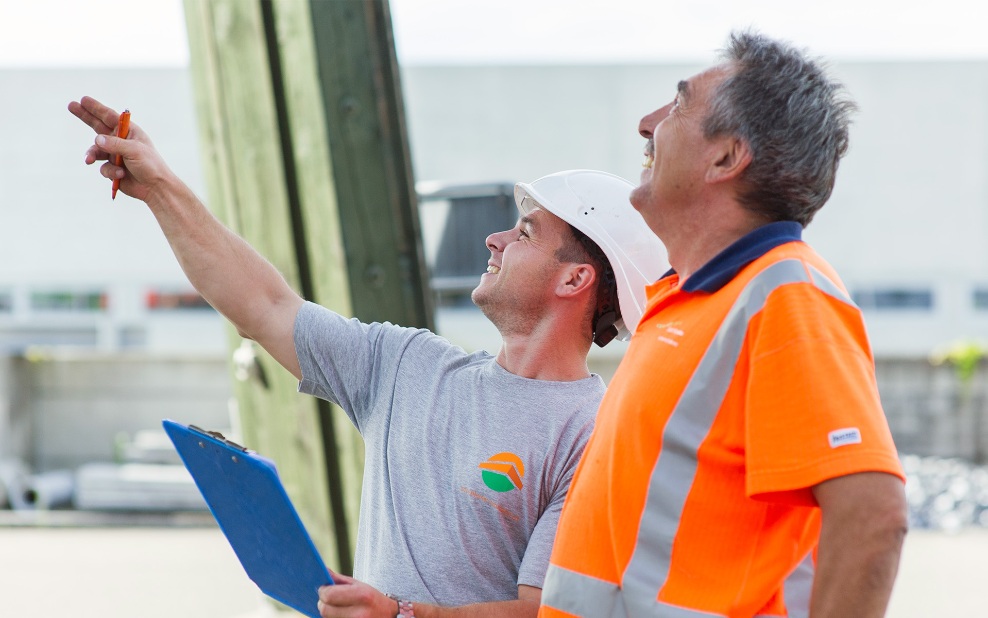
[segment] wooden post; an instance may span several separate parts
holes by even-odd
[[[271,261],[305,298],[364,321],[389,321],[409,326],[433,327],[433,312],[427,286],[387,0],[184,0],[210,207],[221,219]],[[351,574],[363,461],[362,441],[343,413],[325,402],[297,394],[295,379],[252,343],[244,346],[231,328],[231,344],[251,379],[237,383],[236,394],[244,443],[275,460],[301,516],[332,569]]]

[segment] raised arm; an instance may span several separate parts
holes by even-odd
[[[118,117],[118,113],[89,96],[69,104],[68,110],[97,133],[95,144],[86,151],[85,162],[90,165],[100,160],[106,160],[99,170],[108,179],[119,179],[121,192],[146,203],[157,220],[180,265],[192,284],[207,301],[236,327],[242,336],[255,340],[298,379],[302,378],[293,338],[294,320],[303,300],[288,284],[274,266],[214,217],[184,182],[175,175],[155,149],[148,135],[135,123],[131,124],[129,138],[125,140],[113,136]],[[123,168],[109,162],[110,155],[122,155]]]

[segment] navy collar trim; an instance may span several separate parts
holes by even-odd
[[[682,290],[687,292],[702,291],[713,294],[735,277],[744,267],[776,247],[791,242],[801,240],[802,225],[794,221],[781,221],[771,223],[758,228],[737,240],[700,268],[683,284]],[[663,277],[673,274],[675,270],[671,269]]]

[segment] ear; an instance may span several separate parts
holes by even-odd
[[[705,177],[706,182],[711,184],[723,182],[738,178],[751,162],[752,158],[752,152],[747,142],[734,136],[725,136],[715,142],[715,157],[712,164],[707,170]]]
[[[596,285],[596,274],[593,268],[590,264],[569,263],[562,272],[556,290],[556,295],[560,297],[571,298],[578,296],[584,292],[593,291]]]

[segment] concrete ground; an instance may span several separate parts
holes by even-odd
[[[258,618],[275,614],[244,573],[218,528],[210,526],[158,527],[70,527],[0,526],[0,615],[4,618],[34,618],[42,616],[71,616],[75,618]],[[928,618],[932,616],[972,618],[988,616],[988,595],[984,575],[988,559],[988,530],[978,529],[952,534],[913,530],[908,538],[888,617],[893,618]]]

